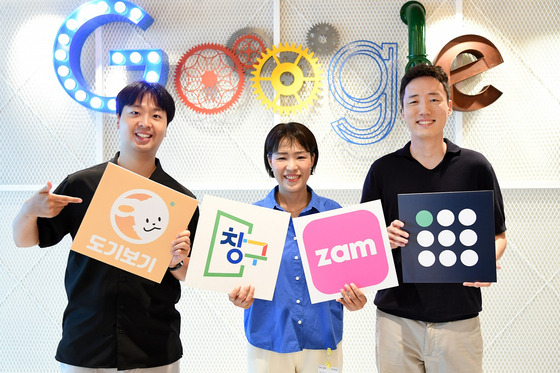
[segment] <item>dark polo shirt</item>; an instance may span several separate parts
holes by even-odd
[[[410,150],[410,142],[404,147],[375,161],[372,165],[365,180],[361,202],[365,202],[380,199],[382,203],[385,220],[388,225],[398,217],[398,194],[409,193],[494,190],[494,225],[495,235],[506,231],[503,200],[496,176],[490,164],[482,154],[471,150],[461,148],[446,139],[447,150],[441,163],[432,170],[427,169],[412,157]],[[399,281],[398,287],[378,291],[374,302],[381,311],[401,317],[429,322],[444,322],[465,319],[476,316],[483,309],[480,288],[466,287],[461,284],[444,284],[402,283],[401,248],[391,250],[394,260]]]
[[[116,368],[120,370],[161,366],[177,361],[182,355],[180,336],[180,315],[174,306],[180,299],[181,290],[179,282],[168,270],[160,284],[132,274],[70,250],[65,275],[65,285],[68,301],[63,320],[63,331],[56,355],[58,361],[75,366],[95,368]],[[68,233],[74,238],[107,165],[103,163],[67,176],[53,193],[83,198],[81,204],[69,204],[58,216],[49,219],[39,218],[37,223],[39,230],[39,246],[48,247],[56,244]],[[194,198],[193,194],[166,173],[156,158],[156,168],[150,179]],[[193,242],[199,215],[198,208],[188,225]],[[116,163],[119,153],[109,162]]]

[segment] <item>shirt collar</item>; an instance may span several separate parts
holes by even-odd
[[[306,214],[311,211],[315,212],[319,211],[319,203],[320,203],[318,195],[315,193],[311,187],[307,186],[307,190],[311,193],[311,199],[309,203],[300,214]],[[264,199],[265,201],[266,207],[273,208],[281,211],[285,211],[277,202],[275,196],[279,186],[275,186]]]
[[[444,141],[447,145],[446,153],[444,157],[450,155],[448,156],[459,154],[461,150],[461,148],[446,138],[444,138]],[[400,149],[395,152],[396,155],[404,157],[413,158],[410,151],[411,142],[409,141],[404,147]]]
[[[164,172],[161,166],[160,162],[158,158],[155,158],[155,165],[156,167],[150,178],[151,179],[155,177],[162,172]],[[119,152],[117,152],[113,158],[108,161],[112,163],[113,163],[116,165],[118,165],[118,159],[120,154],[120,150]]]

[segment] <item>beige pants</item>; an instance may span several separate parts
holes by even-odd
[[[338,367],[338,373],[342,373],[342,342],[340,342],[335,350],[331,350],[330,356],[327,350],[304,350],[292,353],[278,353],[258,348],[248,343],[247,351],[248,373],[317,373],[320,366],[326,366],[329,360],[332,369]]]
[[[431,323],[412,320],[391,315],[377,309],[376,344],[376,354],[378,370],[381,373],[396,373],[435,372],[439,373],[452,372],[478,373],[482,371],[483,346],[479,318],[475,317],[470,319],[443,323]]]
[[[148,368],[142,368],[126,370],[118,370],[115,368],[88,368],[78,367],[61,363],[61,372],[64,373],[115,373],[119,372],[134,373],[180,373],[180,360],[179,360],[171,364],[164,366]]]

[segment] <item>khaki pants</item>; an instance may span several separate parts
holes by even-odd
[[[248,343],[247,351],[248,373],[317,373],[320,366],[326,366],[329,360],[332,368],[338,368],[338,372],[342,373],[342,342],[340,342],[336,350],[332,350],[329,356],[327,350],[304,350],[292,353],[278,353],[258,348]]]
[[[450,322],[436,323],[422,322],[394,316],[377,310],[376,341],[376,354],[378,370],[381,373],[396,373],[435,372],[439,373],[452,372],[478,373],[482,371],[483,346],[479,318],[475,317],[470,319]]]
[[[179,360],[171,364],[164,366],[148,368],[142,368],[126,370],[118,370],[115,368],[88,368],[78,367],[61,363],[61,372],[64,373],[115,373],[119,372],[134,373],[180,373],[180,362]]]

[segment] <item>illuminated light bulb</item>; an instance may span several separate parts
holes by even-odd
[[[157,82],[159,79],[159,75],[158,73],[154,71],[151,71],[146,74],[146,81],[149,82]]]
[[[120,1],[115,3],[114,8],[116,12],[121,14],[125,12],[126,10],[126,5],[122,2]]]
[[[141,10],[137,8],[133,8],[130,13],[130,17],[129,18],[133,21],[137,23],[142,17],[143,16]]]
[[[93,97],[90,101],[90,103],[91,107],[96,109],[101,107],[102,103],[101,99],[98,97]]]
[[[68,90],[72,90],[76,88],[76,83],[74,79],[68,79],[64,81],[64,87]]]
[[[64,61],[66,59],[67,55],[67,53],[63,50],[60,49],[55,52],[55,58],[59,61]]]
[[[67,53],[63,50],[60,49],[56,51],[54,56],[58,61],[62,61],[66,60],[67,56]]]
[[[98,14],[105,14],[109,9],[109,8],[108,4],[104,1],[99,1],[101,2],[97,3],[97,8]]]
[[[82,90],[77,90],[75,94],[75,99],[80,102],[84,101],[87,97],[87,94]]]
[[[117,52],[112,55],[112,59],[113,63],[118,64],[122,64],[124,61],[124,55],[121,53]]]
[[[90,3],[91,4],[87,4],[80,9],[77,16],[77,21],[81,24],[83,24],[93,18],[97,16],[98,11],[95,5]]]
[[[58,42],[63,45],[67,45],[70,41],[70,39],[68,35],[66,34],[60,34],[58,37]]]
[[[160,57],[158,53],[156,52],[150,52],[148,55],[148,61],[154,64],[160,62]]]
[[[67,66],[63,65],[62,65],[58,67],[57,72],[59,76],[64,77],[68,76],[70,72],[69,68]]]
[[[66,23],[67,28],[70,30],[74,31],[78,28],[79,24],[76,19],[70,18]]]
[[[140,63],[142,59],[141,54],[137,52],[132,52],[130,56],[130,61],[136,64]]]
[[[115,111],[116,109],[116,100],[114,99],[110,99],[107,104],[107,107],[111,110]]]

